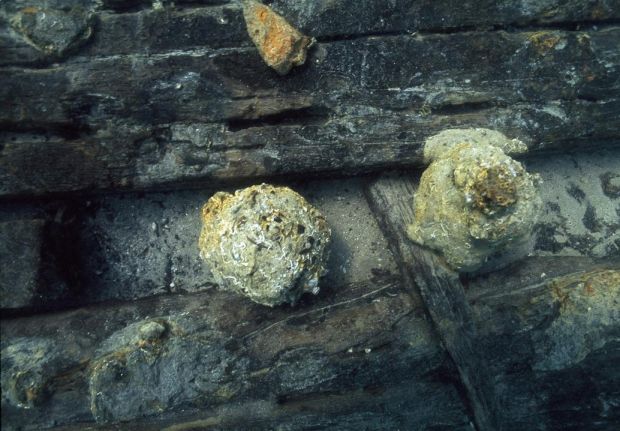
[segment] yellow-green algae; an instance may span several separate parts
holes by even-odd
[[[539,177],[527,173],[523,165],[506,154],[523,152],[527,149],[521,141],[507,138],[499,132],[484,129],[447,130],[427,140],[424,152],[426,160],[431,163],[422,176],[414,200],[414,221],[408,228],[409,237],[414,241],[441,254],[452,268],[461,272],[471,272],[491,269],[523,256],[530,250],[533,238],[533,232],[542,204],[538,189]]]

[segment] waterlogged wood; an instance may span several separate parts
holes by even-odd
[[[72,124],[87,127],[103,127],[110,120],[154,124],[181,121],[215,122],[233,119],[255,119],[287,110],[315,106],[341,110],[337,114],[349,114],[357,105],[396,110],[421,108],[425,104],[427,109],[489,103],[502,105],[520,102],[551,102],[559,100],[605,100],[617,97],[619,86],[616,73],[620,67],[615,49],[620,29],[613,26],[594,31],[469,32],[433,35],[404,35],[372,37],[319,44],[312,52],[306,66],[283,78],[267,69],[253,47],[219,50],[175,51],[157,55],[138,53],[126,56],[86,59],[39,70],[10,68],[2,69],[1,81],[12,84],[2,88],[3,99],[7,104],[0,119],[8,123]]]
[[[533,3],[516,3],[510,0],[496,1],[490,0],[478,1],[468,0],[460,3],[458,8],[449,0],[433,1],[429,0],[412,2],[407,0],[398,0],[387,3],[374,0],[359,1],[354,4],[347,0],[339,0],[327,3],[299,2],[287,0],[276,0],[270,6],[301,30],[319,39],[327,40],[351,38],[367,35],[400,34],[419,32],[443,32],[536,26],[571,28],[598,22],[602,23],[615,22],[620,19],[620,1],[608,0],[604,2],[544,0]],[[236,2],[223,0],[187,1],[176,1],[173,7],[165,1],[160,2],[165,7],[155,8],[151,0],[107,1],[91,1],[61,0],[50,3],[22,0],[2,4],[2,18],[7,22],[22,9],[35,6],[70,10],[76,6],[93,14],[98,24],[89,44],[70,56],[103,56],[138,53],[163,53],[169,51],[202,48],[221,48],[250,46],[240,5]],[[38,65],[50,62],[46,56],[21,38],[18,32],[7,31],[1,45],[6,51],[0,61],[0,65]]]
[[[195,254],[193,214],[210,192],[124,194],[55,201],[54,196],[109,191],[206,188],[211,190],[267,179],[293,185],[297,179],[420,167],[423,140],[448,127],[488,127],[525,141],[533,158],[545,158],[547,152],[611,147],[620,144],[620,0],[461,1],[458,5],[449,0],[273,1],[267,3],[301,32],[317,39],[305,64],[281,78],[264,64],[247,34],[239,2],[223,0],[16,0],[0,4],[0,214],[10,237],[19,214],[46,220],[45,239],[37,223],[27,229],[33,244],[24,244],[23,287],[28,288],[42,268],[45,291],[38,290],[37,308],[17,308],[1,319],[2,429],[303,429],[383,429],[520,430],[611,429],[618,422],[619,353],[618,259],[601,262],[584,257],[531,257],[490,275],[461,280],[436,257],[410,243],[402,229],[410,219],[414,182],[408,177],[384,177],[367,185],[368,208],[359,187],[365,181],[307,184],[306,195],[317,193],[335,232],[331,274],[317,297],[304,297],[296,307],[266,308],[212,288]],[[569,162],[567,186],[546,181],[547,193],[582,205],[546,203],[565,224],[564,209],[584,211],[581,236],[547,225],[541,251],[591,253],[594,242],[615,228],[606,224],[614,202],[596,200],[598,183],[613,200],[614,164],[578,164],[573,169],[596,166],[595,173],[573,179]],[[615,243],[609,240],[601,253],[612,257]],[[372,209],[388,239],[373,223]],[[58,264],[61,273],[50,273],[50,263]],[[85,305],[107,299],[116,303]],[[389,243],[398,262],[386,251]],[[13,258],[9,248],[2,261]]]
[[[619,262],[596,263],[586,258],[528,258],[520,266],[468,281],[469,318],[458,311],[446,313],[441,300],[429,305],[434,313],[445,313],[445,322],[428,323],[420,296],[394,277],[358,284],[303,302],[296,308],[265,308],[232,294],[214,291],[191,295],[177,295],[2,321],[2,427],[10,430],[17,424],[25,428],[112,429],[118,421],[131,421],[132,429],[166,428],[181,429],[211,425],[231,429],[292,429],[322,427],[383,429],[387,426],[411,429],[439,426],[462,430],[472,429],[470,423],[475,418],[478,429],[484,429],[480,408],[502,420],[495,429],[515,430],[543,426],[550,430],[612,425],[618,414],[603,407],[617,401],[618,376],[614,360],[620,353],[615,339],[620,323],[613,306]],[[476,372],[496,384],[500,411],[489,411],[494,405],[474,406],[480,400],[468,385],[481,383],[465,380]],[[487,362],[484,369],[464,371],[472,357],[445,350],[441,344],[461,349],[468,341]],[[566,334],[569,330],[575,338],[568,344],[579,349],[560,350]],[[449,328],[472,318],[475,329]],[[459,379],[463,379],[468,402],[461,401]],[[445,337],[456,333],[468,337],[466,342]],[[568,401],[578,394],[578,406]],[[468,403],[475,413],[469,417]]]
[[[19,132],[6,133],[8,143],[4,144],[0,161],[0,193],[5,196],[42,195],[49,193],[118,189],[154,189],[209,186],[214,187],[249,179],[283,175],[302,176],[306,174],[319,175],[325,173],[352,174],[405,166],[418,166],[422,163],[421,150],[425,138],[448,127],[461,127],[497,125],[511,136],[520,136],[529,132],[537,134],[538,141],[532,145],[532,154],[570,148],[581,149],[617,145],[614,135],[616,128],[614,119],[620,108],[620,102],[559,102],[548,107],[572,115],[563,120],[537,106],[516,105],[509,108],[487,109],[470,113],[450,115],[435,115],[408,113],[356,116],[338,120],[312,117],[311,112],[303,121],[320,123],[304,125],[246,125],[233,131],[222,125],[198,123],[171,124],[159,129],[150,136],[130,129],[124,137],[122,128],[117,129],[119,136],[96,139],[87,137],[69,140],[56,136],[43,137]]]
[[[322,43],[311,52],[306,66],[282,78],[267,69],[253,48],[207,49],[150,54],[139,53],[101,58],[85,58],[42,69],[4,68],[0,73],[2,144],[0,156],[1,195],[10,196],[123,188],[140,189],[226,183],[235,180],[287,174],[354,173],[391,167],[420,164],[420,144],[428,136],[446,127],[489,127],[524,140],[535,151],[617,145],[620,126],[620,68],[616,48],[620,30],[613,26],[589,31],[488,32],[370,37]]]
[[[617,256],[609,261],[597,263],[581,258],[536,258],[517,263],[501,273],[512,272],[510,280],[496,273],[470,282],[467,291],[479,337],[476,341],[476,348],[485,354],[489,368],[484,371],[492,375],[504,428],[508,430],[539,429],[544,424],[545,429],[613,429],[620,420],[620,411],[607,408],[620,402],[620,373],[616,365],[620,359],[618,299],[620,295],[620,260]],[[527,290],[516,286],[528,285]]]
[[[491,377],[487,372],[488,367],[484,353],[475,347],[478,337],[474,324],[471,310],[458,274],[449,269],[441,259],[431,252],[420,247],[408,239],[405,229],[413,221],[413,194],[416,187],[412,178],[404,176],[382,177],[369,186],[368,191],[369,200],[380,223],[397,248],[396,252],[400,258],[400,263],[405,279],[409,281],[409,288],[418,290],[442,342],[455,364],[472,408],[478,430],[502,430],[501,421],[497,416],[501,414],[494,391]]]
[[[0,259],[2,270],[0,274],[0,308],[5,309],[27,307],[33,305],[37,299],[41,269],[43,242],[43,231],[46,223],[42,220],[17,220],[0,222]]]
[[[502,270],[461,281],[458,276],[446,268],[441,259],[409,241],[404,230],[412,217],[414,182],[410,176],[384,176],[370,185],[368,194],[377,216],[399,253],[405,279],[417,286],[441,339],[457,368],[479,429],[496,429],[513,430],[545,428],[550,429],[605,429],[618,420],[618,414],[604,407],[618,402],[617,386],[620,381],[620,375],[613,364],[620,355],[617,334],[620,318],[617,312],[618,290],[620,286],[620,260],[616,257],[599,263],[584,257],[533,257],[517,262]]]
[[[209,417],[224,425],[239,420],[237,407],[260,405],[260,410],[249,409],[244,413],[245,428],[268,429],[279,423],[301,423],[308,427],[323,424],[362,424],[377,429],[386,424],[417,428],[441,426],[467,430],[470,419],[453,383],[458,377],[425,319],[420,302],[401,287],[398,279],[390,278],[374,283],[359,284],[310,301],[306,299],[296,308],[265,308],[233,294],[212,291],[197,295],[164,297],[109,306],[2,321],[2,427],[8,429],[17,425],[38,429],[61,425],[105,423],[136,421],[155,416],[159,427],[187,422],[189,417]],[[335,400],[341,400],[338,411],[333,410]]]

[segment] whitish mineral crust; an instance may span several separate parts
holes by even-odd
[[[199,242],[201,256],[207,261],[217,282],[221,287],[243,294],[255,302],[270,306],[286,303],[294,304],[304,292],[319,293],[319,279],[325,272],[325,265],[328,257],[331,232],[324,217],[301,196],[289,188],[263,184],[236,191],[234,195],[222,192],[216,193],[202,209],[203,226]]]
[[[284,19],[270,8],[255,0],[243,0],[244,14],[248,32],[264,61],[281,75],[288,73],[293,66],[301,65],[305,62],[307,49],[313,44],[314,40],[302,34]]]
[[[498,132],[482,129],[444,131],[426,141],[425,157],[432,162],[422,176],[414,200],[414,221],[408,228],[408,234],[412,240],[442,254],[450,266],[461,272],[474,272],[494,269],[521,257],[530,251],[533,240],[533,232],[542,204],[538,189],[539,177],[527,173],[522,165],[507,155],[504,150],[514,153],[521,152],[527,147],[518,140],[510,140]]]

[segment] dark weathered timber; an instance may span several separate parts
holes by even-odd
[[[332,2],[315,4],[289,0],[273,0],[272,7],[277,11],[287,17],[307,33],[316,32],[318,36],[334,38],[367,34],[440,31],[447,32],[469,29],[487,29],[544,25],[572,28],[584,23],[612,21],[620,18],[620,1],[610,0],[599,2],[589,2],[581,0],[540,0],[533,3],[518,3],[511,0],[465,0],[456,5],[449,0],[396,0],[388,2],[378,2],[371,0],[361,0],[353,3],[349,0],[337,0]]]
[[[620,372],[616,365],[620,359],[619,303],[620,299],[620,261],[618,257],[601,265],[580,258],[562,257],[560,262],[553,258],[536,258],[517,263],[505,271],[513,274],[510,280],[497,273],[470,282],[466,290],[480,338],[476,339],[476,348],[486,355],[488,368],[484,371],[492,375],[505,429],[513,431],[528,429],[613,430],[620,421],[620,411],[608,407],[620,403]],[[524,284],[529,285],[527,289],[518,288]]]
[[[385,176],[369,186],[369,198],[375,209],[378,219],[397,246],[405,278],[415,282],[444,344],[458,368],[480,428],[513,430],[528,429],[564,429],[568,426],[577,429],[605,429],[617,420],[617,414],[604,406],[618,403],[619,395],[616,389],[620,376],[611,364],[620,354],[620,346],[617,341],[619,316],[617,312],[620,282],[620,261],[617,257],[605,262],[597,263],[589,259],[570,257],[540,257],[525,259],[497,272],[464,280],[466,289],[456,275],[445,268],[440,258],[418,247],[407,239],[404,229],[411,218],[415,183],[409,176]]]
[[[470,429],[467,408],[458,396],[459,374],[426,318],[421,297],[394,277],[372,283],[362,283],[310,300],[306,298],[297,309],[261,307],[233,294],[212,291],[191,295],[177,295],[2,321],[3,429],[19,424],[26,430],[62,426],[66,429],[116,429],[118,420],[131,421],[131,429],[189,429],[212,426],[216,429],[306,429],[319,428],[358,429],[363,424],[367,429],[444,427],[462,430]],[[609,293],[584,291],[580,279],[613,282],[619,262],[598,263],[586,258],[527,259],[514,268],[469,281],[467,294],[478,336],[470,340],[489,362],[480,372],[495,383],[506,429],[566,429],[567,424],[583,429],[603,429],[617,420],[617,413],[603,407],[618,401],[617,384],[620,380],[614,358],[619,358],[617,298],[609,297],[619,287],[609,284]],[[561,414],[571,408],[570,399],[587,384],[592,388],[580,394],[574,411],[585,413],[581,419]],[[568,330],[583,350],[555,351],[566,339]],[[33,408],[15,407],[17,400],[32,403]],[[163,331],[143,330],[155,321]],[[532,276],[543,270],[547,277]]]
[[[533,151],[617,145],[620,126],[618,41],[620,29],[613,27],[586,31],[488,32],[370,37],[321,43],[312,52],[307,65],[282,79],[267,69],[253,48],[202,49],[149,55],[142,53],[96,58],[85,57],[44,69],[3,68],[0,77],[0,97],[4,105],[0,115],[3,132],[0,158],[1,196],[11,196],[108,189],[142,189],[224,183],[241,179],[290,174],[333,172],[352,173],[420,163],[420,145],[427,136],[447,127],[483,126],[497,129],[526,141]]]
[[[422,163],[421,150],[425,137],[448,127],[486,126],[497,124],[511,136],[535,135],[538,139],[532,148],[532,153],[572,148],[582,149],[620,145],[614,136],[620,105],[618,101],[595,103],[581,101],[556,103],[552,107],[571,114],[563,120],[544,111],[544,107],[516,105],[509,108],[490,108],[463,114],[430,116],[414,113],[403,113],[350,117],[340,120],[319,119],[320,124],[297,126],[256,126],[252,123],[245,128],[233,131],[222,125],[195,123],[166,125],[149,135],[139,131],[128,131],[129,136],[110,136],[101,140],[91,138],[67,140],[57,136],[46,138],[19,133],[10,134],[16,141],[9,140],[3,147],[0,159],[0,194],[4,196],[23,196],[76,191],[117,190],[217,186],[252,178],[257,179],[271,176],[312,174],[317,176],[325,172],[354,174],[395,167],[418,166]]]
[[[394,110],[449,107],[471,104],[509,104],[521,102],[546,102],[580,99],[602,101],[617,97],[620,84],[616,73],[620,67],[615,44],[620,28],[612,26],[597,30],[571,31],[462,32],[451,34],[381,36],[322,43],[313,50],[307,64],[285,77],[280,77],[264,65],[255,49],[245,47],[215,50],[206,48],[186,51],[170,51],[160,54],[137,53],[100,58],[85,58],[43,69],[2,68],[2,83],[12,83],[2,88],[1,94],[6,105],[0,118],[5,123],[73,124],[77,126],[102,128],[121,114],[127,123],[159,124],[176,121],[197,122],[218,122],[233,119],[255,119],[293,109],[316,107],[338,109],[337,114],[348,114],[357,105]]]
[[[531,153],[552,151],[562,148],[592,148],[619,145],[613,134],[620,103],[614,101],[605,103],[576,102],[553,105],[576,115],[572,120],[559,120],[538,107],[515,106],[503,109],[486,109],[475,113],[427,117],[417,114],[375,115],[353,119],[349,117],[343,123],[333,120],[321,125],[251,127],[233,132],[222,126],[207,124],[174,124],[157,131],[153,136],[111,137],[103,141],[87,140],[65,140],[53,136],[43,145],[44,138],[35,137],[34,142],[10,142],[4,145],[0,162],[2,183],[0,193],[5,196],[41,195],[49,193],[119,189],[138,189],[195,187],[207,185],[213,187],[245,179],[284,175],[320,174],[327,172],[353,174],[393,167],[421,165],[421,150],[424,138],[446,126],[487,126],[491,124],[503,124],[511,136],[523,136],[529,129],[541,139]],[[32,139],[30,134],[16,134],[25,139]],[[390,124],[377,131],[377,124]]]
[[[19,308],[31,306],[36,302],[41,273],[43,242],[43,232],[45,225],[44,220],[18,220],[9,222],[0,222],[0,260],[1,264],[0,279],[0,308]]]
[[[534,27],[563,28],[573,29],[597,23],[607,23],[620,21],[620,2],[616,0],[595,3],[582,0],[563,2],[557,0],[541,1],[523,6],[508,0],[462,1],[457,9],[449,0],[433,1],[418,1],[398,0],[389,3],[365,0],[352,3],[346,0],[339,0],[324,4],[279,0],[272,3],[272,7],[304,32],[322,41],[360,37],[421,32],[451,32],[469,30],[485,30]],[[119,1],[113,0],[101,2],[89,1],[61,0],[53,3],[68,9],[78,6],[91,12],[96,19],[96,30],[89,44],[71,55],[105,56],[123,54],[145,53],[152,54],[199,48],[221,48],[250,45],[239,4],[234,1],[217,0],[199,1],[175,1],[176,6],[153,10],[151,0]],[[6,53],[0,60],[0,65],[40,65],[52,62],[45,54],[27,43],[14,31],[4,31],[0,39]],[[33,1],[19,0],[2,5],[3,19],[8,20],[22,9],[33,5]]]
[[[439,257],[408,240],[405,230],[407,225],[413,221],[413,193],[416,185],[411,177],[399,176],[380,178],[369,186],[368,193],[370,201],[378,220],[396,245],[405,279],[410,281],[410,289],[418,289],[440,337],[456,366],[469,398],[478,430],[502,430],[501,423],[496,416],[500,414],[490,376],[487,372],[486,357],[474,346],[478,337],[473,323],[472,314],[461,283],[458,274],[448,269]]]
[[[280,78],[263,63],[246,32],[239,3],[232,0],[0,0],[0,236],[11,239],[0,244],[0,282],[27,295],[0,320],[2,429],[269,430],[364,429],[505,430],[616,430],[620,401],[620,272],[617,214],[620,130],[620,0],[397,0],[265,1],[295,26],[317,40],[305,65]],[[461,280],[443,267],[439,259],[409,244],[402,230],[410,216],[413,182],[392,177],[371,183],[364,197],[365,178],[344,180],[341,176],[419,166],[425,138],[445,128],[485,126],[524,140],[530,149],[529,171],[542,173],[544,210],[535,255],[492,274]],[[296,307],[266,308],[216,289],[196,250],[200,205],[216,190],[264,180],[292,186],[325,214],[334,234],[329,271],[317,296],[305,296]],[[17,17],[38,14],[40,22]]]
[[[264,307],[232,294],[212,291],[196,295],[173,296],[55,314],[2,321],[2,429],[19,424],[28,430],[82,423],[132,421],[157,414],[159,426],[185,422],[185,417],[214,417],[222,427],[239,420],[237,407],[263,405],[259,410],[244,410],[245,429],[270,429],[280,423],[293,425],[291,415],[308,427],[322,424],[362,424],[378,430],[385,423],[412,429],[441,425],[463,430],[469,429],[469,420],[454,383],[457,375],[424,317],[420,302],[401,287],[398,279],[386,279],[378,283],[357,284],[312,301],[304,300],[298,309]],[[145,325],[152,322],[164,332],[144,331]],[[15,405],[20,401],[37,408],[28,409]]]

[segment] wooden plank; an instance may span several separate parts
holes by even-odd
[[[53,125],[106,129],[118,123],[153,125],[178,121],[216,122],[241,119],[257,119],[291,110],[311,107],[329,109],[342,116],[361,107],[399,111],[406,110],[458,109],[463,106],[504,106],[522,102],[549,102],[575,99],[601,101],[617,98],[620,87],[618,72],[620,65],[615,44],[620,36],[620,28],[613,27],[598,31],[578,32],[555,31],[545,32],[473,32],[441,35],[376,37],[320,44],[312,53],[306,66],[283,78],[267,69],[253,47],[219,51],[174,52],[158,55],[136,53],[128,56],[94,59],[38,70],[5,68],[0,73],[1,97],[5,105],[0,115],[0,122],[23,127]]]
[[[395,277],[374,282],[362,283],[302,302],[298,307],[266,308],[235,295],[213,290],[193,295],[173,295],[1,321],[3,426],[17,423],[35,428],[62,426],[66,429],[113,429],[119,420],[130,421],[132,429],[204,426],[214,423],[230,429],[308,426],[348,428],[364,423],[372,430],[387,425],[409,429],[440,426],[466,431],[471,420],[457,390],[463,367],[457,372],[440,343],[462,346],[470,339],[439,338],[426,318],[421,299]],[[604,404],[618,399],[612,387],[620,379],[614,362],[601,360],[618,354],[616,335],[620,322],[614,315],[613,302],[600,301],[606,291],[588,292],[579,287],[579,280],[609,279],[618,262],[598,263],[586,258],[549,257],[525,259],[519,272],[512,268],[492,274],[491,279],[469,280],[468,297],[472,304],[476,352],[492,359],[484,368],[464,371],[481,373],[485,379],[499,382],[501,414],[506,420],[495,429],[516,430],[541,426],[554,431],[573,425],[586,428],[593,424],[612,424],[618,414],[604,411]],[[577,343],[584,335],[586,356],[577,351],[567,351],[568,356],[546,356],[546,348],[566,342],[557,325],[573,331]],[[592,385],[579,396],[583,417],[562,417],[549,413],[548,408],[567,408],[565,397],[583,385]],[[584,327],[566,325],[568,319],[585,317],[589,305],[596,312]],[[445,334],[465,331],[447,318],[437,325]],[[431,305],[437,312],[444,304],[441,292],[428,292],[438,300]],[[572,300],[578,308],[560,311],[562,298]],[[529,277],[544,268],[548,278]],[[450,313],[462,320],[459,307]],[[476,411],[479,429],[481,412]],[[593,287],[605,286],[594,280]],[[612,320],[596,320],[607,315]]]
[[[312,35],[338,37],[345,35],[373,34],[423,31],[451,31],[518,26],[549,25],[565,25],[570,27],[572,23],[586,23],[599,20],[603,22],[620,18],[619,8],[620,4],[617,0],[593,3],[581,0],[543,0],[532,3],[515,2],[510,0],[466,0],[456,4],[449,0],[421,0],[413,2],[408,0],[394,0],[387,2],[378,2],[371,0],[363,0],[353,3],[349,0],[337,0],[327,3],[316,4],[287,0],[275,0],[272,4],[273,8],[299,26],[303,31]]]
[[[409,288],[418,290],[442,342],[457,367],[461,381],[466,390],[478,430],[502,430],[502,424],[491,377],[487,371],[486,359],[476,346],[478,335],[472,317],[472,313],[458,275],[446,267],[440,258],[410,241],[405,232],[407,226],[413,219],[413,193],[416,186],[410,177],[383,177],[371,184],[368,189],[369,200],[376,213],[377,219],[383,226],[386,232],[395,242],[405,279],[409,281]]]
[[[5,68],[0,74],[2,142],[0,157],[1,195],[10,196],[123,188],[140,190],[158,187],[200,186],[276,175],[333,172],[353,173],[420,163],[420,142],[442,128],[480,126],[496,129],[525,141],[534,151],[617,144],[619,127],[620,63],[615,46],[620,29],[611,27],[597,31],[514,32],[474,32],[438,35],[373,37],[319,44],[307,66],[281,79],[266,68],[253,48],[189,52],[97,58],[35,70]]]
[[[399,253],[405,279],[418,288],[441,339],[456,364],[465,387],[479,428],[512,430],[531,429],[543,426],[547,429],[563,429],[571,423],[578,427],[588,428],[604,417],[599,424],[613,423],[619,417],[600,404],[601,397],[606,399],[605,403],[616,403],[619,397],[614,389],[620,381],[620,375],[612,364],[620,355],[616,329],[620,322],[617,310],[618,289],[620,285],[620,262],[616,256],[601,262],[581,257],[532,257],[490,274],[462,280],[444,267],[441,259],[421,249],[407,239],[404,229],[411,219],[415,184],[409,176],[383,176],[369,186],[369,201],[373,204],[386,233],[397,244],[395,250]]]
[[[509,0],[495,1],[490,0],[478,1],[468,0],[460,3],[457,9],[450,0],[412,2],[405,0],[396,0],[388,3],[366,0],[353,4],[346,0],[339,0],[323,4],[317,4],[279,0],[271,3],[272,7],[304,32],[323,41],[372,35],[413,33],[418,32],[450,32],[468,30],[504,29],[543,26],[573,29],[581,25],[614,22],[620,19],[620,1],[608,0],[604,2],[546,0],[532,4],[520,4]],[[207,1],[177,1],[174,8],[162,1],[163,8],[152,8],[152,1],[134,0],[130,1],[78,2],[74,0],[61,0],[54,3],[57,8],[67,10],[79,6],[93,13],[96,22],[95,31],[88,45],[69,55],[104,56],[137,53],[162,53],[168,51],[209,47],[216,48],[248,46],[251,42],[247,36],[240,6],[234,2],[213,0]],[[40,65],[53,61],[42,52],[29,45],[16,32],[7,32],[7,39],[0,39],[6,52],[0,60],[0,64]],[[2,6],[7,20],[22,9],[33,6],[33,2],[19,0]]]
[[[389,168],[422,165],[421,149],[425,138],[449,127],[491,127],[526,140],[531,147],[531,155],[558,150],[581,149],[618,145],[616,118],[620,118],[620,101],[605,102],[561,102],[550,104],[516,105],[506,108],[488,108],[466,113],[429,115],[412,112],[378,115],[372,114],[332,119],[309,116],[300,121],[319,123],[272,125],[249,122],[236,123],[233,129],[217,124],[192,123],[170,124],[145,135],[143,130],[118,130],[118,136],[92,137],[65,139],[59,136],[18,132],[7,133],[0,155],[0,196],[44,195],[49,193],[90,192],[100,190],[134,190],[215,187],[247,180],[259,181],[267,176],[320,176],[326,173],[355,174]]]
[[[224,423],[234,420],[234,413],[228,408],[241,403],[263,404],[265,414],[246,410],[248,424],[286,422],[297,407],[312,406],[317,416],[305,419],[315,425],[333,416],[344,415],[343,421],[359,421],[366,417],[368,426],[378,426],[381,422],[406,424],[409,429],[448,424],[456,429],[467,429],[469,418],[453,384],[454,373],[425,319],[420,305],[401,287],[397,278],[378,283],[363,283],[302,303],[294,311],[288,307],[270,308],[258,305],[236,295],[213,291],[195,295],[159,297],[147,300],[2,321],[2,354],[3,426],[17,423],[35,428],[62,425],[137,421],[146,416],[157,416],[164,423],[182,423],[187,416],[219,413]],[[339,394],[350,401],[342,405],[343,411],[334,413],[332,396]],[[19,376],[29,375],[31,380],[21,381]],[[438,380],[436,373],[448,380]]]
[[[43,245],[43,232],[45,225],[44,220],[19,220],[0,222],[0,276],[0,308],[5,309],[28,307],[33,305],[37,302],[40,285]]]
[[[620,260],[617,256],[605,262],[594,262],[572,257],[561,258],[563,262],[556,266],[553,258],[536,258],[519,262],[501,273],[513,273],[510,281],[497,273],[469,283],[467,293],[479,335],[476,346],[488,359],[488,372],[493,374],[497,397],[506,430],[538,429],[543,424],[548,429],[580,428],[585,429],[614,427],[620,420],[620,412],[605,406],[619,403],[620,372],[615,364],[620,360],[617,326],[620,322],[618,311],[618,298],[620,294]],[[527,290],[516,286],[524,284],[528,285]]]

